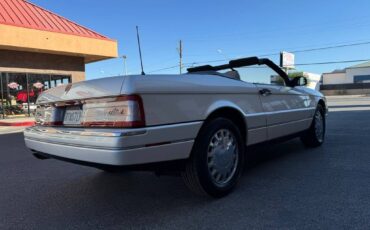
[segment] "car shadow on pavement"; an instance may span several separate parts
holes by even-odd
[[[213,199],[205,199],[192,194],[183,184],[179,177],[164,176],[158,177],[151,173],[143,172],[128,172],[112,174],[102,172],[95,175],[91,182],[91,186],[98,188],[104,188],[102,191],[114,194],[119,190],[125,197],[132,196],[139,196],[145,198],[146,202],[152,199],[153,203],[158,198],[166,200],[175,200],[179,199],[197,203],[208,202]],[[286,161],[294,160],[299,156],[301,161],[308,159],[315,160],[315,156],[321,158],[327,149],[325,144],[321,147],[312,149],[304,147],[298,138],[279,143],[273,143],[269,145],[259,145],[248,148],[247,153],[247,166],[242,179],[242,183],[248,178],[248,174],[254,170],[259,170],[265,168],[269,165]],[[330,131],[339,127],[328,121],[328,134],[327,141],[331,142],[332,139]],[[335,112],[337,116],[344,118],[351,113],[346,111],[344,112]],[[366,113],[370,116],[370,111],[352,111],[352,113]]]
[[[278,160],[281,161],[293,154],[298,154],[305,149],[298,140],[293,140],[279,146],[278,145],[267,148],[257,148],[253,149],[253,162],[246,171],[242,177],[240,184],[233,193],[226,197],[221,199],[215,199],[199,196],[194,194],[187,189],[180,177],[170,176],[165,176],[157,177],[153,173],[143,172],[134,172],[108,173],[101,171],[89,172],[92,174],[81,184],[86,184],[82,192],[75,191],[81,182],[66,184],[60,189],[73,194],[70,194],[68,204],[74,206],[79,209],[80,216],[68,216],[76,221],[80,221],[81,216],[92,216],[96,207],[103,215],[99,216],[99,220],[89,220],[98,222],[111,223],[113,227],[117,223],[133,224],[138,226],[162,226],[162,219],[176,223],[176,218],[183,219],[190,215],[195,209],[197,213],[210,213],[209,209],[220,210],[229,209],[233,206],[240,207],[239,201],[238,197],[243,196],[245,200],[249,195],[250,191],[249,184],[250,176],[253,176],[253,171],[265,170],[266,165],[271,164]],[[140,223],[134,223],[140,218]],[[68,213],[68,210],[64,210],[63,213]],[[72,195],[77,193],[82,195]]]
[[[121,216],[101,216],[98,218],[110,218],[119,219],[124,222],[130,221],[134,222],[139,217],[147,223],[157,223],[159,219],[173,216],[173,213],[196,210],[202,210],[207,212],[207,208],[214,206],[216,208],[225,204],[225,202],[230,202],[237,206],[237,196],[248,196],[248,182],[249,178],[248,171],[258,170],[269,162],[273,164],[277,159],[282,160],[292,154],[300,154],[296,151],[306,150],[301,145],[299,141],[294,140],[281,145],[277,145],[270,148],[257,148],[253,149],[253,162],[246,171],[243,176],[241,182],[234,192],[225,198],[216,200],[208,197],[197,196],[187,189],[180,177],[172,176],[156,176],[152,173],[146,172],[133,172],[107,173],[102,171],[98,171],[93,175],[92,171],[89,179],[84,182],[85,186],[83,196],[68,196],[72,199],[68,203],[74,205],[79,203],[79,208],[85,207],[80,213],[89,217],[92,207],[98,207],[101,212],[115,215],[119,212]],[[61,189],[67,191],[74,191],[80,182],[67,184]]]
[[[258,167],[261,164],[269,162],[272,162],[276,160],[280,160],[285,157],[290,157],[288,156],[292,154],[296,154],[299,152],[307,150],[299,140],[299,138],[296,138],[282,142],[276,142],[258,145],[247,148],[246,155],[246,171],[254,167]]]
[[[298,229],[297,220],[300,226],[308,226],[312,224],[325,228],[334,227],[330,224],[341,222],[344,215],[354,218],[368,214],[368,173],[370,128],[369,123],[370,111],[340,111],[329,113],[326,143],[322,147],[311,149],[305,148],[298,138],[279,144],[265,145],[248,148],[248,167],[235,191],[228,196],[218,200],[195,195],[188,190],[179,177],[164,176],[158,177],[152,173],[140,172],[106,173],[97,169],[79,166],[53,160],[39,161],[28,155],[24,156],[24,145],[13,145],[10,156],[3,166],[4,183],[8,185],[2,187],[0,201],[4,208],[0,208],[0,229],[2,222],[9,226],[21,229],[61,229],[72,228],[77,229],[106,228],[121,229],[125,228],[178,229],[199,229],[199,226],[211,228],[217,224],[217,228],[270,228],[276,226]],[[17,137],[15,143],[22,139],[17,133],[8,137]],[[21,165],[14,169],[7,167],[12,164]],[[5,144],[9,139],[0,139]],[[364,208],[360,213],[359,206]]]

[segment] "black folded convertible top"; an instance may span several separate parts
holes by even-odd
[[[249,57],[245,58],[232,60],[227,64],[216,66],[206,65],[195,67],[189,68],[187,69],[189,73],[193,73],[207,71],[217,71],[221,70],[237,68],[250,66],[255,65],[266,65],[268,66],[279,74],[284,80],[289,87],[292,83],[288,76],[282,69],[269,59],[265,58],[259,59],[261,58],[255,57]]]

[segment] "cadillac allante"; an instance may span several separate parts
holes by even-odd
[[[305,87],[307,79],[300,77],[290,78],[283,70],[268,59],[252,57],[229,61],[228,64],[217,66],[208,65],[189,68],[187,74],[173,75],[143,75],[119,76],[64,85],[46,91],[40,95],[37,101],[36,125],[26,129],[24,133],[26,145],[38,159],[52,158],[74,163],[91,166],[108,171],[119,169],[147,169],[159,172],[171,169],[170,165],[177,165],[172,169],[178,171],[187,186],[195,192],[216,197],[224,196],[233,190],[241,176],[249,146],[274,140],[297,137],[308,147],[317,147],[323,144],[325,137],[325,119],[328,111],[325,97],[321,93]]]

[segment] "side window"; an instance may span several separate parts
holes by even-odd
[[[285,83],[282,77],[272,69],[269,67],[265,65],[255,65],[251,66],[245,67],[235,69],[239,72],[242,81],[252,83],[267,84],[283,86],[285,85]]]

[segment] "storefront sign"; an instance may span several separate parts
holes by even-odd
[[[280,57],[280,65],[282,68],[293,69],[295,68],[295,55],[293,53],[285,52],[281,52]]]
[[[17,89],[19,86],[19,84],[15,82],[12,82],[8,84],[8,87],[12,89]]]
[[[33,84],[34,87],[38,89],[42,89],[44,86],[45,85],[40,82],[37,82]]]

